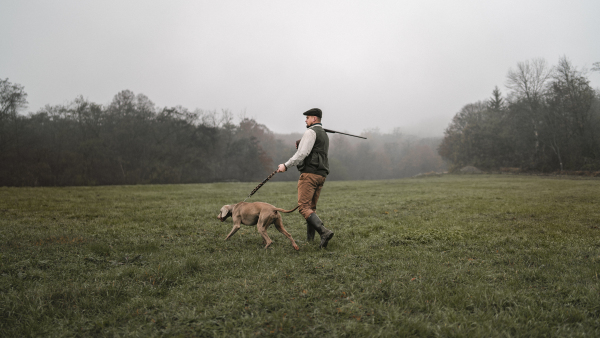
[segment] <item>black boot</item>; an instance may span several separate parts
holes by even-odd
[[[315,232],[315,230],[307,220],[307,225],[306,223],[307,229],[307,241],[310,242],[314,240]]]
[[[330,230],[324,227],[322,222],[316,214],[317,213],[312,213],[307,219],[307,223],[319,233],[321,239],[320,248],[326,248],[329,241],[333,237],[334,233]]]

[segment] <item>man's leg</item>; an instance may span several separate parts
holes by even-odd
[[[318,185],[314,193],[313,197],[311,201],[310,210],[312,210],[313,211],[309,213],[312,214],[316,212],[316,207],[323,184],[319,185]],[[310,241],[314,240],[315,230],[313,226],[307,221],[307,240]]]
[[[299,211],[305,219],[307,218],[314,212],[313,207],[313,202],[315,193],[319,190],[319,183],[316,176],[320,175],[312,175],[307,173],[303,173],[300,177],[298,183],[298,199]]]
[[[324,227],[322,222],[316,213],[312,213],[307,220],[307,224],[313,227],[319,234],[321,238],[320,247],[323,248],[327,247],[329,240],[331,240],[334,235],[334,232]]]
[[[298,199],[299,211],[306,220],[314,211],[312,209],[312,203],[313,199],[317,186],[314,181],[310,179],[307,174],[301,174],[298,183]],[[315,229],[307,222],[307,241],[313,241],[315,233]]]
[[[311,203],[311,209],[313,213],[316,212],[317,204],[323,184],[319,184],[321,185],[318,185],[314,193]]]
[[[319,198],[320,192],[325,180],[325,177],[319,175],[306,173],[301,175],[298,184],[298,196],[299,212],[304,216],[307,221],[307,240],[310,241],[314,239],[314,232],[317,231],[321,237],[321,247],[326,247],[329,241],[333,236],[334,233],[324,227],[322,222],[315,213],[317,202]]]

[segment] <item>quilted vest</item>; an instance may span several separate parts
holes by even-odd
[[[302,173],[311,173],[320,175],[326,178],[329,173],[328,155],[329,139],[327,134],[321,126],[315,126],[311,128],[316,134],[316,139],[312,149],[308,156],[304,160],[302,163],[297,166],[298,170]]]

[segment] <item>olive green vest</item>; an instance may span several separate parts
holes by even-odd
[[[297,166],[298,170],[302,173],[311,173],[320,175],[326,178],[329,173],[328,155],[329,139],[327,134],[321,126],[318,125],[310,128],[316,133],[316,139],[312,149],[308,156],[304,160],[302,163]]]

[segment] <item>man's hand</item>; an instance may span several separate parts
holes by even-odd
[[[278,167],[278,172],[277,170],[278,174],[280,172],[285,172],[287,169],[285,165],[284,164],[280,164]]]

